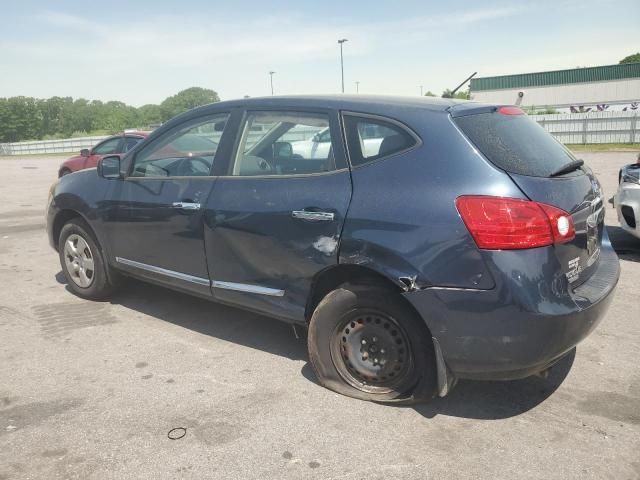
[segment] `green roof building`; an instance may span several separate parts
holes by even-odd
[[[593,67],[477,78],[472,79],[470,86],[472,99],[483,102],[513,104],[529,107],[573,107],[599,105],[629,105],[640,101],[640,63],[632,63]]]

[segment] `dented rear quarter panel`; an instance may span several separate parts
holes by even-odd
[[[451,121],[446,111],[426,111],[417,109],[405,111],[399,120],[410,126],[422,140],[421,145],[410,151],[352,169],[353,194],[340,245],[340,263],[366,266],[384,275],[405,289],[435,287],[433,286],[479,289],[492,289],[495,283],[481,254],[461,219],[455,205],[456,197],[467,194],[504,196],[518,198],[525,198],[507,174],[493,166],[476,151]]]

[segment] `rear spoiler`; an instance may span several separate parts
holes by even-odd
[[[449,107],[447,110],[453,118],[484,113],[492,113],[503,107],[521,108],[511,105],[491,104],[487,104],[471,102],[463,102]]]

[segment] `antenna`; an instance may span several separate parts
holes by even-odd
[[[442,98],[453,98],[456,92],[462,87],[469,81],[478,73],[476,72],[475,72],[468,77],[460,84],[453,90],[447,95],[443,94]]]

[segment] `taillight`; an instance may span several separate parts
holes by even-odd
[[[532,201],[519,199],[485,196],[462,196],[457,198],[456,203],[457,208],[466,226],[480,249],[525,249],[546,246],[571,241],[575,236],[575,227],[570,214],[556,207]]]

